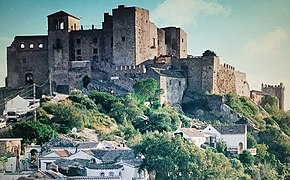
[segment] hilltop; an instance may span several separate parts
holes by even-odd
[[[122,96],[117,96],[109,93],[93,91],[86,96],[79,92],[70,95],[67,99],[57,102],[48,97],[41,100],[41,105],[37,112],[37,121],[30,120],[17,123],[2,132],[1,137],[22,137],[24,143],[31,143],[42,144],[59,135],[64,134],[69,137],[75,138],[71,131],[73,127],[80,131],[84,128],[89,128],[95,130],[99,140],[114,140],[116,136],[122,137],[128,146],[134,149],[136,153],[144,154],[145,159],[140,167],[147,169],[150,173],[155,174],[157,179],[162,179],[170,172],[172,177],[177,177],[185,179],[197,178],[202,179],[230,178],[261,179],[267,178],[278,179],[289,179],[290,145],[290,130],[289,125],[290,115],[277,110],[275,98],[271,99],[261,107],[258,106],[248,98],[230,94],[225,96],[207,95],[194,95],[194,103],[183,105],[184,112],[178,112],[173,108],[160,105],[160,96],[163,92],[159,89],[155,80],[148,79],[139,82],[134,85],[135,92]],[[248,148],[257,148],[257,156],[245,153],[237,155],[227,153],[222,143],[215,149],[207,146],[204,151],[179,137],[173,137],[171,133],[179,127],[189,127],[193,125],[197,127],[205,126],[205,123],[214,124],[248,124]],[[217,112],[213,113],[215,108],[220,106],[218,101],[230,108],[233,114],[238,114],[240,119],[233,121],[230,116],[217,116]],[[184,115],[192,116],[190,118]],[[78,139],[82,139],[81,135]]]

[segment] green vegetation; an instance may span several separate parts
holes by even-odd
[[[109,93],[92,91],[87,97],[80,93],[73,93],[68,99],[58,102],[54,102],[48,99],[41,99],[41,106],[37,112],[37,121],[31,120],[15,124],[11,129],[10,136],[23,138],[25,143],[32,143],[42,144],[58,134],[69,134],[74,126],[79,131],[85,127],[94,129],[100,139],[113,140],[115,135],[123,137],[132,148],[139,154],[145,156],[142,167],[146,169],[158,179],[285,179],[290,178],[290,137],[290,113],[278,112],[276,99],[271,97],[266,98],[262,108],[255,105],[250,99],[230,94],[226,96],[226,103],[236,112],[248,118],[255,124],[259,131],[248,127],[248,148],[257,148],[257,155],[253,156],[246,151],[239,155],[227,153],[225,143],[219,142],[216,149],[205,146],[205,150],[201,150],[178,136],[172,138],[171,134],[181,122],[183,127],[190,127],[190,121],[172,108],[160,106],[160,95],[163,91],[158,89],[157,82],[153,79],[147,79],[139,82],[134,85],[135,92],[122,96],[115,96]],[[210,113],[216,106],[220,106],[223,96],[191,94],[192,104],[184,104],[183,109],[194,110],[193,117],[198,118],[202,117],[212,123],[228,123],[228,121],[214,116]]]

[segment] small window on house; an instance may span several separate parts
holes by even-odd
[[[81,49],[78,49],[76,52],[77,55],[81,55]]]
[[[181,81],[179,81],[179,86],[181,86]]]
[[[59,21],[59,29],[63,30],[64,28],[64,22],[61,18]]]
[[[98,38],[93,38],[93,42],[95,45],[98,41]]]
[[[94,48],[93,51],[94,54],[98,54],[98,49],[96,48]]]
[[[30,49],[33,49],[34,48],[34,44],[32,42],[29,46]]]
[[[25,48],[25,44],[23,43],[21,43],[20,46],[21,49],[24,49]]]
[[[125,37],[122,37],[122,41],[125,41]]]
[[[77,38],[79,39],[76,39],[76,43],[79,44],[81,44],[81,39]]]
[[[104,177],[105,175],[105,173],[104,172],[100,172],[100,177]]]
[[[183,44],[184,40],[182,37],[182,42]]]
[[[43,48],[43,44],[41,43],[40,42],[38,46],[40,50],[41,49]]]
[[[114,172],[112,171],[110,171],[109,174],[110,177],[113,177],[114,176]]]
[[[159,39],[157,42],[158,46],[159,44]]]
[[[172,80],[169,80],[169,85],[173,84],[172,83]]]
[[[153,47],[157,46],[155,44],[155,38],[152,38],[152,47]]]
[[[26,63],[26,61],[27,63],[26,58],[21,59],[23,60],[23,63]]]

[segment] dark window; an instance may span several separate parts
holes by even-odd
[[[98,38],[93,38],[93,42],[95,45],[98,41]]]
[[[169,80],[169,85],[173,84],[172,83],[172,80]]]
[[[77,55],[81,55],[81,49],[79,49],[76,51]]]
[[[81,43],[81,39],[76,39],[76,43],[79,44]]]
[[[122,37],[122,41],[125,41],[125,37]]]
[[[109,174],[110,177],[113,177],[114,176],[114,172],[112,171],[110,171]]]
[[[182,37],[182,42],[184,42],[184,39]]]
[[[155,38],[153,38],[152,41],[152,47],[153,47],[157,46],[155,44]]]
[[[111,48],[113,48],[113,36],[111,39]]]
[[[23,63],[26,63],[27,62],[25,57],[24,59],[23,57]]]
[[[181,86],[181,81],[179,81],[179,86]]]
[[[98,54],[98,49],[96,48],[92,50],[94,51],[93,52],[94,54]]]
[[[24,49],[25,48],[25,44],[23,43],[21,43],[20,46],[21,49]]]
[[[159,44],[159,39],[157,42],[158,46]]]
[[[29,73],[25,74],[25,83],[26,85],[30,85],[33,84],[34,80],[33,82],[33,74],[32,73]]]
[[[56,39],[56,43],[55,47],[56,49],[60,49],[61,47],[61,41],[58,37],[58,39]]]
[[[102,171],[100,174],[101,177],[104,177],[105,175],[104,171],[103,173]]]

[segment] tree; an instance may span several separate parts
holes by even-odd
[[[146,101],[149,101],[152,105],[154,101],[158,101],[160,97],[160,96],[163,92],[164,91],[160,89],[159,90],[158,85],[156,80],[152,78],[148,78],[148,79],[138,81],[138,82],[133,85],[134,91],[140,97]]]
[[[139,144],[134,147],[135,152],[138,154],[142,154],[145,158],[141,164],[141,168],[146,168],[150,173],[155,174],[155,179],[159,180],[176,179],[184,180],[193,179],[198,179],[202,180],[209,179],[236,179],[244,175],[240,172],[233,168],[231,164],[227,158],[222,154],[218,153],[218,154],[210,150],[207,150],[204,152],[198,149],[194,144],[190,143],[179,136],[172,137],[171,133],[148,133],[144,138]]]
[[[201,55],[206,56],[217,56],[215,52],[210,50],[207,50]]]
[[[100,105],[101,106],[100,111],[106,113],[110,112],[111,108],[112,110],[112,105],[119,100],[119,99],[115,97],[115,96],[105,92],[91,91],[88,97],[94,101],[96,105]]]
[[[23,138],[23,142],[29,144],[33,143],[37,144],[41,144],[48,141],[53,137],[57,135],[57,133],[49,126],[45,124],[43,124],[38,121],[34,121],[28,120],[30,121],[26,121],[14,124],[12,128],[12,132],[14,136],[15,137],[19,137]]]
[[[251,152],[249,152],[245,150],[246,151],[244,151],[239,155],[239,159],[243,165],[244,164],[245,166],[249,166],[253,165],[253,164],[255,160],[254,156],[249,153]]]
[[[9,162],[8,161],[8,157],[4,155],[5,156],[1,156],[0,158],[0,162],[2,165],[2,170],[6,171],[6,168],[5,163]]]

